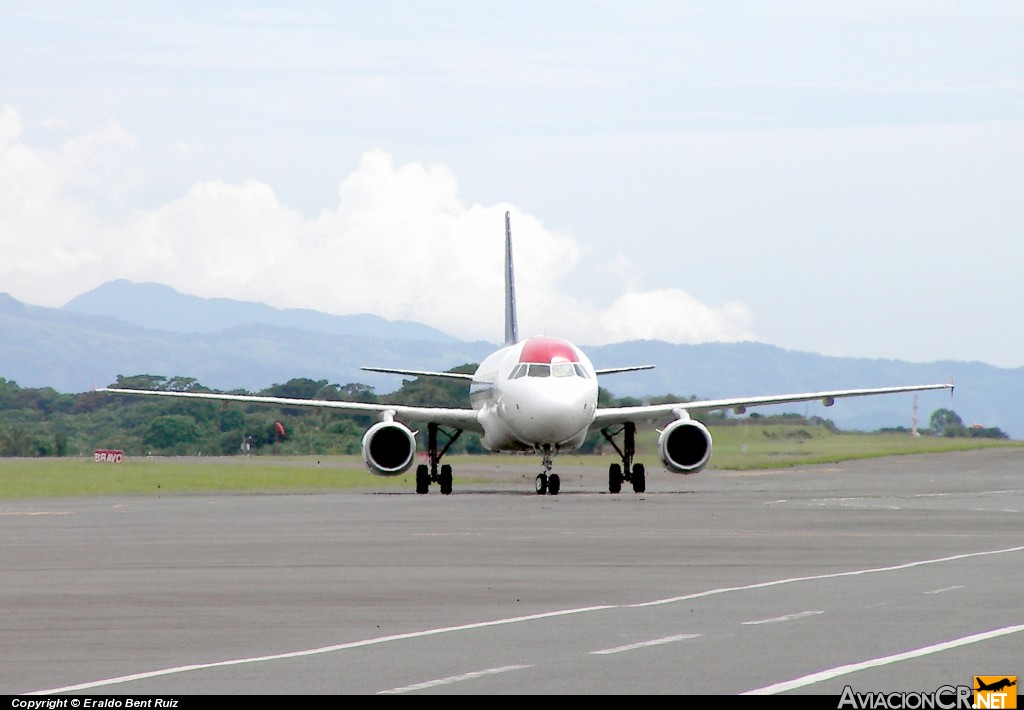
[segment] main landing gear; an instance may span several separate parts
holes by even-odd
[[[416,494],[428,494],[430,483],[435,482],[439,484],[440,492],[445,495],[452,494],[452,467],[446,464],[439,466],[440,460],[450,447],[459,437],[462,433],[462,429],[456,429],[451,433],[441,429],[437,424],[430,423],[428,427],[428,444],[427,449],[429,464],[418,464],[416,471]],[[438,431],[447,438],[447,442],[442,449],[438,452]]]
[[[635,435],[636,427],[634,423],[628,421],[617,432],[606,429],[601,430],[602,435],[615,449],[621,458],[622,464],[610,464],[609,469],[609,493],[616,494],[621,492],[623,482],[630,482],[635,493],[645,493],[646,486],[645,469],[643,464],[633,464],[633,458],[635,451]],[[619,447],[613,438],[621,432],[623,435],[623,448]]]
[[[560,488],[560,478],[558,474],[551,473],[552,465],[552,459],[551,450],[549,445],[545,445],[543,451],[543,457],[542,464],[545,470],[536,477],[535,482],[535,489],[538,495],[543,495],[547,494],[554,495],[558,495]]]

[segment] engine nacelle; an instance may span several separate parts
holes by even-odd
[[[362,440],[362,450],[364,459],[371,472],[384,476],[393,476],[402,474],[410,468],[414,460],[416,449],[415,437],[409,429],[400,423],[392,422],[379,422],[368,429]]]
[[[674,473],[689,474],[700,472],[707,464],[712,454],[712,437],[707,428],[698,421],[687,419],[680,419],[669,424],[661,433],[658,443],[661,460],[667,469]]]

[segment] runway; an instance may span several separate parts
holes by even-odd
[[[744,473],[709,471],[688,478],[650,471],[647,494],[608,495],[599,471],[566,474],[560,496],[535,496],[531,480],[457,487],[453,496],[373,493],[143,496],[0,502],[0,693],[69,692],[91,694],[288,693],[675,693],[732,694],[752,691],[839,694],[847,684],[857,691],[933,691],[944,685],[969,685],[975,675],[1024,675],[1024,450],[996,449]]]

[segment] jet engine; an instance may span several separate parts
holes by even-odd
[[[658,443],[661,460],[667,469],[675,473],[690,474],[700,472],[709,461],[712,451],[712,437],[707,428],[699,422],[689,419],[679,419],[669,424],[661,433]]]
[[[371,472],[384,476],[393,476],[402,474],[410,468],[414,459],[416,448],[414,434],[405,426],[397,422],[379,422],[368,429],[362,440],[362,450],[364,459]]]

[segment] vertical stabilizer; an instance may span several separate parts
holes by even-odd
[[[506,234],[505,257],[505,345],[511,345],[518,342],[518,334],[516,308],[514,274],[512,255],[510,220],[510,213],[506,211],[505,218]]]

